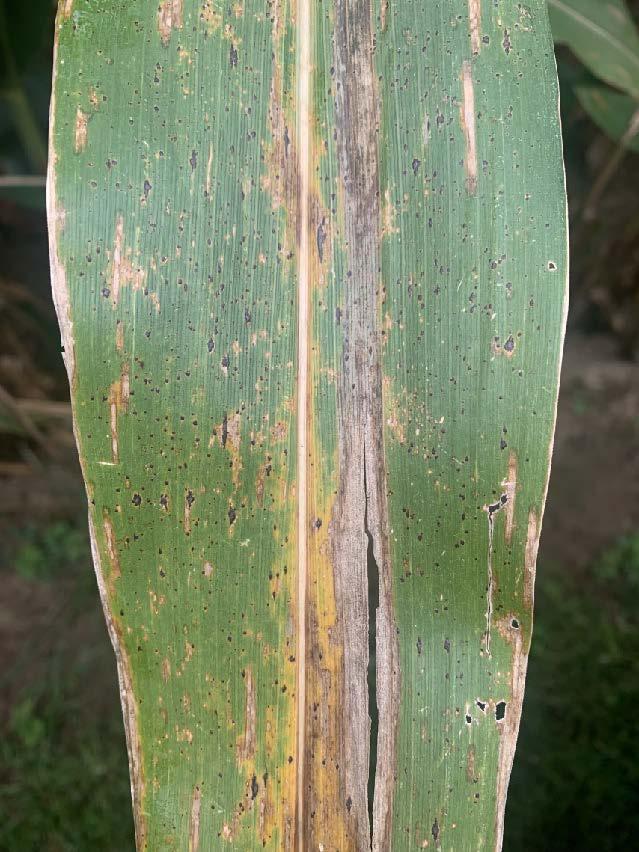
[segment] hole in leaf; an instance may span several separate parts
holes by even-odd
[[[368,631],[369,659],[367,676],[368,684],[368,709],[371,722],[370,731],[369,772],[367,794],[371,836],[373,829],[373,811],[377,758],[377,748],[379,717],[376,693],[376,624],[377,610],[379,606],[379,568],[375,560],[373,538],[368,526],[368,504],[366,474],[366,462],[364,457],[364,474],[365,508],[364,525],[368,543],[367,548],[368,609]],[[418,642],[418,653],[420,651]]]

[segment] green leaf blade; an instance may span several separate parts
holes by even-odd
[[[79,448],[90,501],[97,570],[117,652],[131,760],[139,848],[184,848],[185,838],[203,837],[201,848],[228,840],[252,849],[258,836],[276,848],[289,848],[295,812],[295,646],[295,515],[289,500],[295,477],[295,276],[283,189],[274,183],[274,158],[284,140],[274,140],[273,98],[283,114],[284,75],[291,75],[291,30],[276,31],[271,18],[217,13],[215,4],[111,2],[97,15],[92,2],[77,0],[70,14],[59,16],[53,140],[55,183],[51,219],[57,223],[57,253],[66,281],[56,280],[72,386]],[[272,54],[282,63],[278,81],[272,70]]]
[[[639,32],[623,0],[548,0],[553,35],[556,42],[567,44],[584,64],[599,78],[637,98],[639,94]]]
[[[490,849],[501,846],[503,809],[521,709],[527,652],[531,636],[533,571],[550,458],[566,297],[567,265],[565,200],[557,103],[558,93],[545,4],[472,4],[479,17],[469,16],[467,3],[425,5],[414,22],[411,10],[396,7],[380,40],[379,67],[384,79],[381,154],[385,175],[380,188],[389,205],[387,234],[382,242],[383,314],[387,317],[384,355],[387,470],[397,629],[400,637],[402,682],[393,837],[398,847],[407,836],[439,848],[471,849],[484,837]]]
[[[613,91],[601,86],[581,86],[576,89],[577,96],[581,105],[591,118],[608,136],[617,141],[623,140],[626,147],[634,151],[639,151],[639,141],[636,136],[636,131],[632,131],[633,119],[637,112],[638,106],[636,101],[626,95]]]

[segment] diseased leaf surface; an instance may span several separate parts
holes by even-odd
[[[290,7],[234,9],[178,0],[93,3],[82,0],[62,5],[59,20],[53,136],[57,252],[65,274],[71,308],[65,342],[71,372],[77,433],[107,606],[120,649],[124,688],[133,692],[128,746],[134,755],[138,844],[145,849],[186,848],[186,838],[201,836],[201,848],[214,849],[224,840],[245,847],[291,848],[295,812],[295,676],[296,672],[295,527],[295,223],[288,202],[286,130],[294,92],[295,43]]]
[[[504,803],[519,720],[532,619],[534,568],[550,458],[567,276],[565,209],[555,68],[544,3],[393,3],[376,48],[382,108],[380,152],[385,229],[380,253],[386,463],[395,612],[400,648],[401,680],[393,834],[396,849],[427,843],[444,850],[499,847]]]
[[[343,0],[221,4],[208,0],[62,0],[58,19],[49,190],[53,281],[73,395],[77,440],[88,492],[98,581],[118,659],[140,850],[319,849],[500,848],[505,798],[519,721],[532,623],[534,572],[550,459],[566,301],[566,218],[556,76],[545,1]],[[299,519],[300,489],[309,505]]]

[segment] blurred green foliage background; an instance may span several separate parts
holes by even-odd
[[[539,561],[535,630],[520,739],[508,801],[505,852],[632,849],[639,834],[639,606],[639,346],[639,34],[639,3],[619,0],[548,0],[557,47],[572,232],[572,299],[553,473]],[[59,337],[50,297],[44,204],[44,175],[54,7],[52,0],[0,0],[0,469],[0,850],[14,852],[125,852],[134,850],[127,762],[113,656],[105,630],[90,559],[83,490],[73,442],[66,379],[59,354]]]

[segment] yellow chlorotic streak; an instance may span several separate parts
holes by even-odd
[[[310,151],[309,104],[310,78],[310,0],[300,0],[298,11],[298,98],[299,182],[299,202],[300,208],[298,250],[298,439],[297,455],[298,505],[298,589],[297,706],[297,848],[303,852],[303,814],[302,810],[304,766],[306,618],[307,528],[307,474],[308,361],[309,265],[309,223],[308,186]]]

